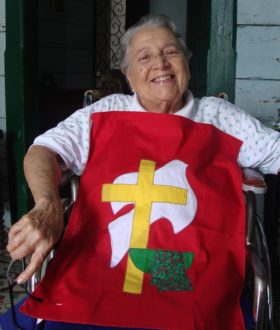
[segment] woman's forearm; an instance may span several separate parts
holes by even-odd
[[[27,153],[24,159],[24,168],[25,176],[34,199],[35,203],[42,198],[46,198],[55,199],[59,198],[59,185],[61,178],[61,169],[60,165],[59,156],[48,148],[41,146],[32,146]]]

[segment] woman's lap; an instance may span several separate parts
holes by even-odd
[[[86,325],[70,323],[63,322],[49,321],[42,321],[37,324],[36,319],[30,317],[20,312],[19,310],[25,299],[21,300],[15,307],[16,315],[16,320],[19,327],[25,330],[115,330],[113,329],[122,330],[130,330],[127,328],[106,327],[91,325]],[[15,328],[11,310],[10,310],[0,316],[0,324],[3,330],[14,330]],[[136,330],[141,330],[140,328]]]

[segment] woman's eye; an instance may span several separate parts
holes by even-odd
[[[169,50],[165,52],[165,56],[169,56],[170,57],[175,56],[179,53],[178,52],[177,50]]]
[[[140,57],[139,60],[141,62],[147,62],[149,59],[149,55],[144,55]]]

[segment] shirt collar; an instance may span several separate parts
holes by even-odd
[[[185,94],[185,101],[186,99],[184,106],[180,110],[173,114],[182,116],[186,118],[193,119],[195,114],[195,101],[192,93],[190,92],[192,91],[187,90]],[[146,112],[147,110],[141,106],[140,101],[139,103],[138,97],[136,93],[134,93],[133,98],[134,107],[133,105],[134,111]]]

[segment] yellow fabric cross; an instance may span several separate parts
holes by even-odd
[[[146,248],[148,243],[149,235],[150,219],[152,204],[154,202],[180,204],[185,205],[187,202],[187,191],[186,189],[165,185],[158,185],[154,184],[154,176],[156,163],[153,161],[145,160],[141,160],[140,164],[137,184],[104,184],[102,190],[102,201],[107,202],[134,202],[135,206],[132,233],[131,235],[130,248]],[[127,266],[123,290],[125,292],[139,294],[142,292],[142,288],[144,273],[136,268],[130,257],[128,257]]]

